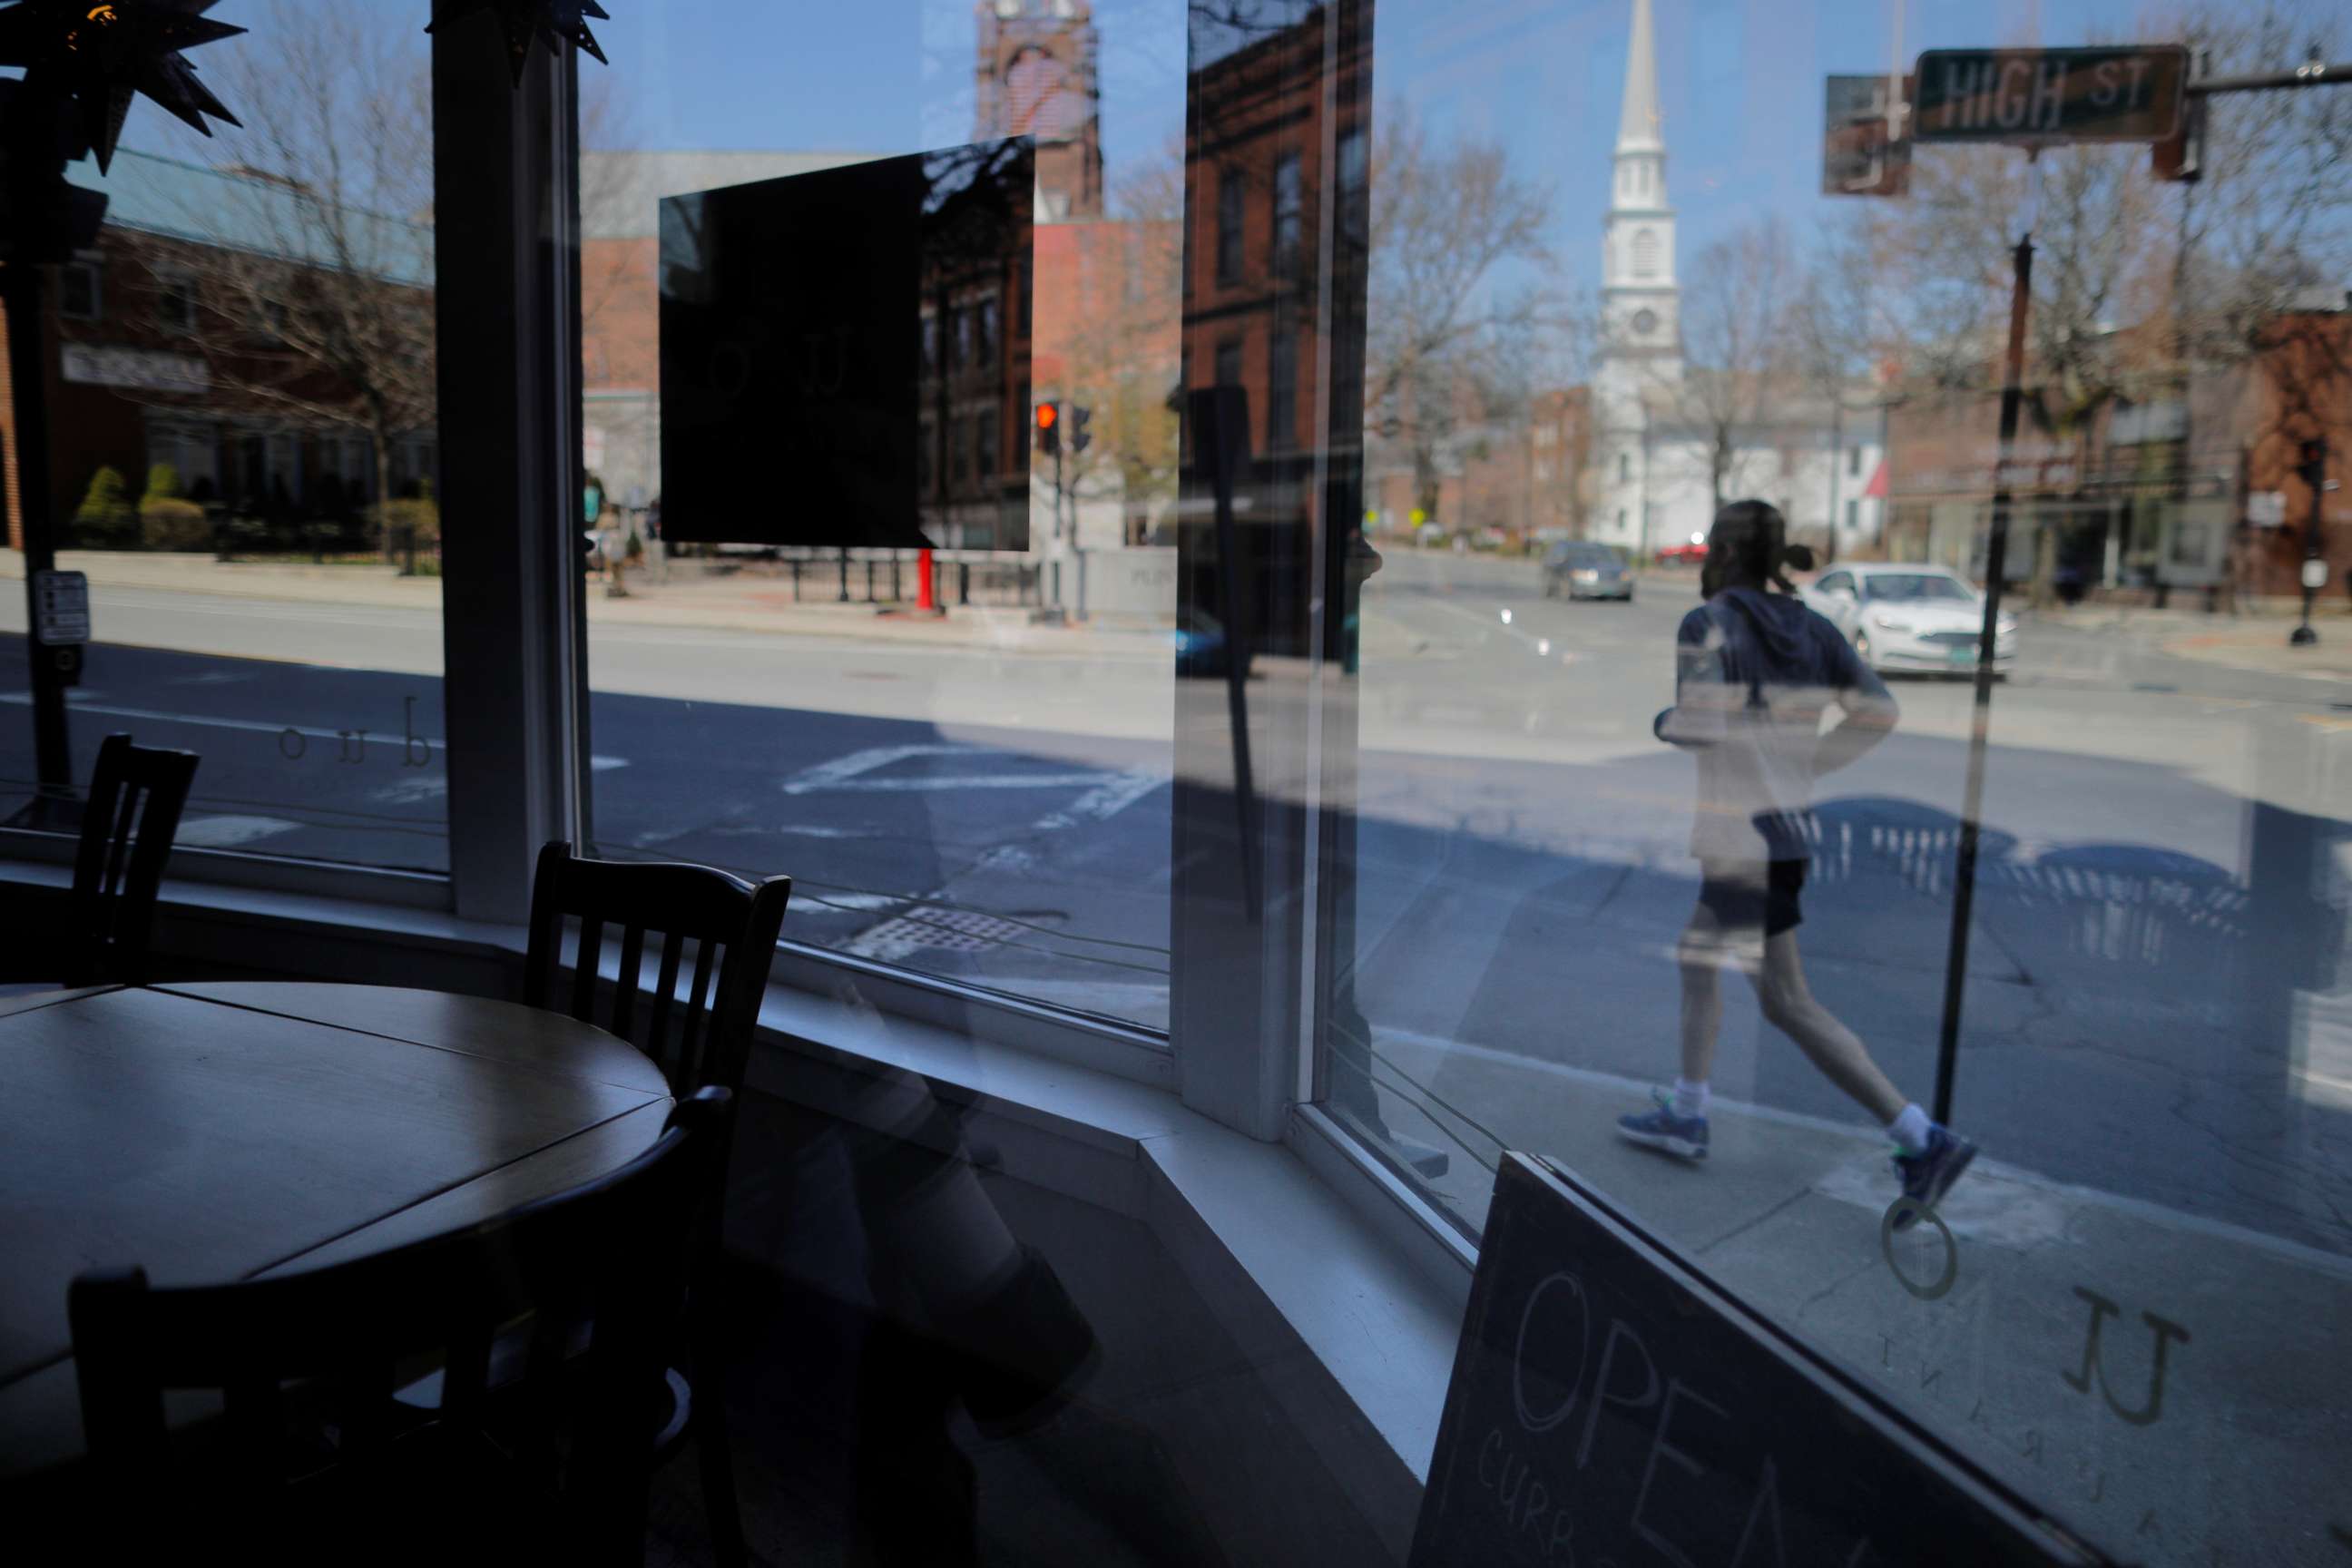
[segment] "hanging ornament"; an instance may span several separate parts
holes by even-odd
[[[213,134],[206,115],[237,127],[242,123],[202,84],[180,51],[246,32],[244,28],[203,17],[217,0],[113,0],[106,5],[85,0],[23,0],[0,13],[0,66],[24,67],[27,85],[70,98],[79,106],[83,132],[101,172],[107,171],[133,96],[142,93],[205,136]]]
[[[425,30],[430,34],[444,23],[484,10],[497,11],[505,33],[514,80],[520,85],[533,40],[543,37],[551,51],[560,55],[562,44],[571,42],[597,60],[609,65],[585,19],[589,17],[610,20],[610,16],[595,0],[451,0]]]

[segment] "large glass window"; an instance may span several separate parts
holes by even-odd
[[[92,252],[49,276],[40,347],[47,393],[38,410],[8,402],[7,576],[22,578],[28,520],[46,527],[58,568],[88,575],[92,633],[77,678],[54,700],[29,678],[22,583],[0,598],[0,816],[17,826],[72,831],[99,742],[110,731],[202,754],[181,847],[431,871],[448,868],[436,461],[432,103],[424,4],[307,0],[247,8],[235,19],[251,30],[188,57],[237,120],[203,138],[142,97],[131,108],[109,171],[79,162],[68,180],[109,198]],[[45,426],[46,494],[26,496],[13,458],[37,414]]]
[[[2352,521],[2336,498],[2352,432],[2352,195],[2344,89],[2296,86],[2288,67],[2343,51],[2343,22],[2279,6],[2042,7],[2038,42],[2181,44],[2210,79],[2194,184],[2160,177],[2179,156],[2138,144],[1910,146],[1903,195],[1823,195],[1823,78],[1905,76],[1921,50],[2014,43],[1987,13],[1824,3],[1771,21],[1634,0],[1505,7],[1381,0],[1370,133],[1365,510],[1380,566],[1363,581],[1353,680],[1325,671],[1327,731],[1341,706],[1357,729],[1351,776],[1324,775],[1320,1096],[1372,1150],[1475,1237],[1501,1150],[1547,1153],[2119,1560],[2315,1563],[2343,1547],[2341,1397],[2329,1324],[2352,1309],[2352,731],[2345,722]],[[1578,469],[1531,479],[1534,421],[1568,395],[1591,400],[1590,452]],[[2001,436],[2015,247],[2032,231],[2013,436]],[[2311,574],[2316,644],[2293,641]]]
[[[1169,784],[1177,629],[1165,532],[1174,502],[1182,8],[1161,4],[983,5],[896,0],[825,13],[752,6],[719,27],[703,9],[635,6],[595,25],[614,68],[583,62],[583,258],[589,452],[620,509],[613,531],[643,545],[589,584],[592,837],[600,854],[698,861],[796,879],[790,940],[1157,1029],[1168,1023]],[[789,203],[792,181],[886,157],[925,153],[948,161],[1006,137],[1029,137],[1034,173],[1019,205],[1027,237],[984,278],[962,266],[906,299],[911,406],[943,447],[919,528],[895,549],[773,543],[785,527],[828,538],[813,505],[795,431],[749,438],[723,457],[743,510],[726,521],[685,514],[661,456],[665,417],[679,406],[662,375],[662,200],[771,181]],[[847,210],[789,235],[791,245],[832,247],[863,231]],[[1064,419],[1060,458],[1034,448],[1031,397]],[[1091,412],[1082,450],[1070,426],[1076,408]],[[723,265],[757,270],[768,257],[751,252]]]

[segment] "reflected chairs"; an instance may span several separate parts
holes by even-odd
[[[686,864],[615,862],[577,857],[566,841],[545,845],[536,867],[523,999],[533,1006],[563,1010],[636,1045],[661,1067],[675,1096],[712,1086],[740,1091],[748,1051],[791,888],[791,879],[776,876],[754,886],[710,868]],[[672,1378],[674,1407],[653,1439],[665,1458],[687,1435],[694,1436],[714,1547],[722,1568],[745,1561],[724,1400],[712,1384],[719,1360],[709,1269],[719,1255],[719,1205],[713,1202],[696,1246],[703,1287],[693,1292],[688,1313],[689,1376]],[[614,934],[620,949],[608,1005],[599,1008],[604,949]],[[577,919],[581,928],[572,963],[562,962],[566,922]],[[648,939],[658,953],[651,991],[644,990]],[[698,1382],[707,1392],[698,1413],[691,1394]],[[690,973],[683,956],[694,950]]]
[[[723,1153],[730,1096],[714,1088],[679,1104],[654,1147],[615,1172],[465,1230],[311,1272],[221,1285],[155,1288],[137,1268],[84,1273],[70,1286],[69,1312],[90,1475],[93,1536],[120,1536],[98,1560],[152,1561],[214,1545],[244,1561],[641,1561],[653,1455],[644,1437],[662,1399],[667,1331],[680,1310],[697,1227],[678,1222],[712,1192],[711,1171]],[[224,1417],[173,1433],[165,1424],[165,1390],[218,1391]],[[443,1367],[438,1406],[420,1414],[389,1398],[404,1369],[436,1359]],[[492,1391],[492,1342],[527,1314],[530,1351],[516,1385]]]

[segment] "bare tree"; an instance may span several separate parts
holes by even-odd
[[[233,181],[206,184],[184,217],[192,244],[158,252],[164,264],[185,274],[196,295],[193,337],[226,398],[315,427],[344,427],[369,439],[378,502],[390,498],[392,449],[401,437],[432,426],[436,414],[431,82],[425,56],[404,28],[392,29],[362,0],[282,0],[253,28],[250,47],[223,62],[223,94],[235,101],[247,127],[233,143]]]
[[[1699,251],[1682,289],[1681,320],[1686,369],[1653,385],[1652,399],[1672,423],[1697,431],[1702,437],[1712,503],[1719,509],[1736,478],[1743,445],[1753,445],[1756,433],[1778,422],[1779,405],[1801,386],[1801,358],[1791,333],[1791,318],[1802,284],[1787,233],[1776,216],[1741,227]]]
[[[1552,194],[1515,175],[1501,142],[1475,141],[1435,144],[1408,109],[1398,103],[1379,114],[1370,151],[1370,275],[1365,410],[1371,432],[1410,455],[1418,505],[1435,512],[1442,467],[1456,432],[1521,408],[1537,357],[1551,330],[1571,318],[1549,290],[1556,263],[1544,237],[1555,216]],[[1515,278],[1502,274],[1513,263],[1524,264]]]

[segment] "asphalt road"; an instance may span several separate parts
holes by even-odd
[[[2133,634],[2089,635],[2029,624],[2018,676],[1996,692],[1986,792],[1986,843],[1958,1074],[1959,1118],[2014,1163],[2340,1251],[2352,1251],[2352,1066],[2312,1021],[2343,985],[2352,749],[2340,686],[2172,659]],[[794,936],[1156,1026],[1165,1022],[1173,681],[1161,641],[1104,636],[1066,657],[852,638],[604,626],[592,633],[594,835],[602,849],[795,875]],[[1688,585],[1646,582],[1633,606],[1549,603],[1526,563],[1402,556],[1372,581],[1363,610],[1355,999],[1378,1033],[1650,1080],[1671,1075],[1676,995],[1670,948],[1696,889],[1686,855],[1691,764],[1651,739],[1650,718],[1669,698],[1673,626],[1696,598]],[[98,644],[73,706],[78,773],[110,729],[205,753],[184,842],[427,868],[446,866],[440,627],[430,613],[100,590]],[[1923,1099],[1932,1083],[1969,710],[1966,683],[1904,683],[1901,732],[1821,792],[1832,845],[1815,868],[1802,937],[1816,992],[1862,1033],[1896,1079]],[[1792,1110],[1846,1117],[1852,1111],[1733,994],[1717,1084],[1726,1093]],[[19,619],[0,619],[0,813],[20,804],[31,774]]]

